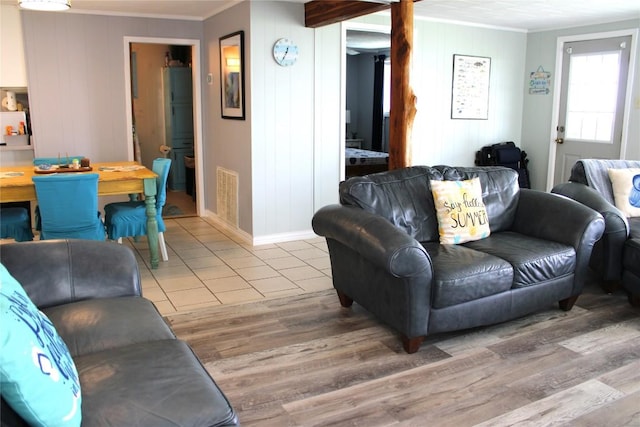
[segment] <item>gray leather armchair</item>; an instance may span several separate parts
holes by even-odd
[[[591,159],[584,159],[576,162],[572,169],[569,182],[558,184],[552,189],[552,193],[561,194],[579,202],[601,213],[605,220],[605,230],[602,238],[594,247],[590,265],[600,276],[606,289],[613,292],[621,280],[623,271],[623,247],[629,237],[640,238],[640,218],[627,218],[615,205],[613,191],[608,174],[608,168],[640,168],[640,161]]]
[[[616,208],[612,187],[608,173],[608,169],[640,168],[640,161],[623,160],[583,159],[576,162],[571,171],[569,182],[558,184],[552,189],[553,193],[564,195],[585,205],[597,211],[603,215],[605,222],[605,228],[602,239],[595,244],[590,261],[591,268],[598,273],[603,288],[608,292],[614,292],[621,284],[630,293],[629,299],[632,304],[640,306],[640,217],[627,218],[623,212]]]

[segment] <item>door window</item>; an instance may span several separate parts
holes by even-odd
[[[567,106],[566,129],[566,138],[595,142],[612,143],[614,122],[616,111],[620,62],[620,52],[611,52],[607,53],[583,54],[570,56],[570,71]]]

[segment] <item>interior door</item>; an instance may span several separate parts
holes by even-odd
[[[620,157],[625,100],[631,43],[631,35],[604,39],[568,42],[564,44],[563,49],[559,117],[557,122],[556,153],[554,184],[568,181],[572,167],[579,158],[592,158],[615,159]]]

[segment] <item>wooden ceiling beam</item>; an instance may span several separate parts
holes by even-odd
[[[305,3],[305,26],[309,28],[315,28],[339,22],[380,11],[389,9],[393,3],[401,0],[377,0],[373,1],[351,0],[313,0]],[[414,3],[422,0],[413,0]]]
[[[313,0],[305,3],[305,26],[309,28],[315,28],[339,22],[391,8],[388,3],[350,0]]]

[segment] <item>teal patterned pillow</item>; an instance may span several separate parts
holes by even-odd
[[[47,317],[41,313],[28,297],[21,285],[11,275],[4,266],[0,263],[0,389],[3,399],[26,421],[33,426],[79,426],[81,422],[81,389],[76,368],[65,344]]]

